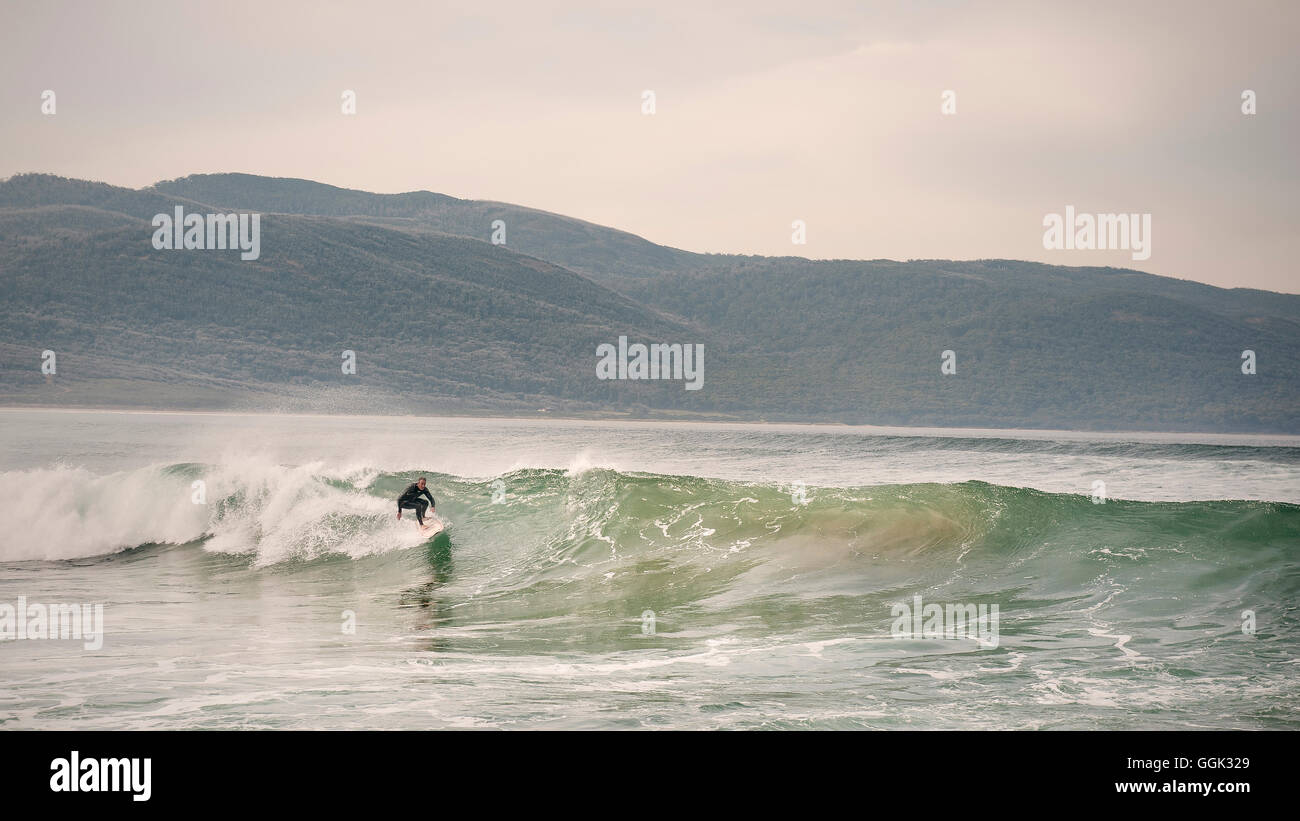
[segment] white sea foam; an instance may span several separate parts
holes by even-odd
[[[418,544],[422,540],[412,523],[396,521],[393,501],[363,491],[378,472],[372,467],[356,464],[339,469],[318,463],[296,466],[281,466],[256,455],[229,457],[217,466],[155,466],[97,476],[83,468],[60,467],[0,473],[0,515],[7,524],[0,532],[0,560],[64,560],[104,555],[147,544],[183,544],[205,539],[204,548],[215,552],[255,553],[259,565],[338,552],[355,557]]]

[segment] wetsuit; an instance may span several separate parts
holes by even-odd
[[[418,487],[418,483],[411,483],[397,499],[399,514],[402,509],[415,509],[418,523],[423,526],[423,519],[426,508],[431,507],[436,507],[436,503],[426,486],[423,491]],[[422,499],[420,495],[428,497],[428,504]]]

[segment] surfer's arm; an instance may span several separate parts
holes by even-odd
[[[430,503],[430,509],[433,510],[436,506],[436,502],[427,488],[422,491],[423,495],[427,497]]]

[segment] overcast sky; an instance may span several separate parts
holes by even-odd
[[[20,2],[0,0],[0,177],[34,170],[134,187],[193,173],[236,171],[303,178],[379,192],[426,190],[537,207],[634,232],[656,242],[691,250],[832,258],[1014,258],[1066,264],[1122,266],[1220,285],[1300,292],[1296,212],[1300,135],[1300,2],[973,2],[947,1],[547,3],[482,0],[470,2]],[[1138,262],[1128,251],[1050,251],[1043,248],[1043,218],[1070,205],[1080,212],[1152,214],[1151,258]],[[792,221],[806,221],[807,245],[791,244]],[[356,91],[356,116],[339,111],[344,89]],[[56,114],[41,114],[41,93],[55,90]],[[1243,115],[1241,94],[1256,92],[1257,114]],[[956,114],[941,114],[943,91],[955,91]],[[656,114],[641,113],[644,90],[655,92]]]

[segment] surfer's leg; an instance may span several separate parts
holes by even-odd
[[[416,506],[417,521],[422,527],[424,523],[424,514],[427,508],[428,504],[424,499],[416,499],[414,503]]]

